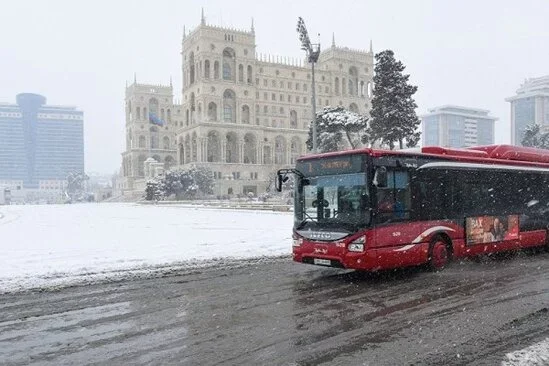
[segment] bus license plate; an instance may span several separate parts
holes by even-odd
[[[321,259],[315,258],[314,260],[314,264],[316,265],[320,265],[331,266],[331,261],[326,259]]]

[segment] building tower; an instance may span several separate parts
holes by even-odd
[[[549,131],[549,76],[527,79],[517,91],[515,96],[506,98],[506,101],[510,102],[511,110],[511,143],[514,145],[520,145],[527,125],[537,124],[542,127],[543,132]]]
[[[163,85],[141,84],[134,79],[134,83],[126,87],[125,105],[126,123],[125,133],[126,139],[126,147],[122,155],[122,167],[121,175],[123,176],[121,189],[131,191],[144,189],[144,182],[145,178],[144,163],[149,158],[153,158],[156,162],[164,163],[165,171],[176,164],[176,155],[175,132],[178,121],[178,111],[180,114],[180,107],[174,110],[172,85]]]
[[[255,33],[253,22],[249,31],[208,25],[203,14],[200,24],[188,34],[184,31],[182,45],[183,98],[182,102],[183,124],[177,131],[177,162],[183,167],[197,164],[206,166],[214,172],[216,195],[257,194],[264,192],[271,183],[273,174],[277,169],[294,165],[297,157],[307,152],[306,145],[311,117],[311,66],[304,61],[269,55],[257,55]],[[331,47],[321,53],[317,67],[316,89],[318,110],[325,106],[339,105],[362,114],[368,113],[370,108],[369,100],[373,75],[373,52],[355,50],[336,46],[334,40]]]

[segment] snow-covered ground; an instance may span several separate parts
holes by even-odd
[[[520,350],[506,354],[506,359],[502,362],[501,366],[540,366],[549,364],[549,338],[547,338],[540,342],[521,350]]]
[[[0,293],[32,288],[48,287],[108,279],[135,274],[144,274],[191,265],[201,265],[219,260],[289,255],[291,251],[291,237],[292,215],[288,213],[218,209],[171,205],[162,206],[127,204],[78,204],[71,205],[13,206],[0,206]]]

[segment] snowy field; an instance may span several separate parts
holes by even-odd
[[[106,280],[129,275],[144,275],[189,266],[205,265],[235,259],[289,255],[291,251],[291,240],[292,214],[288,213],[201,208],[195,206],[116,204],[79,204],[75,205],[0,206],[0,293],[36,288],[61,286],[70,284]]]

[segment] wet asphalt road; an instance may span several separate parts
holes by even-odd
[[[383,365],[500,364],[507,352],[522,349],[549,336],[549,254],[520,254],[512,259],[491,259],[457,262],[438,274],[420,268],[370,275],[293,263],[287,258],[232,267],[203,269],[168,277],[68,288],[51,292],[24,293],[0,296],[0,365],[163,364],[200,365]]]

